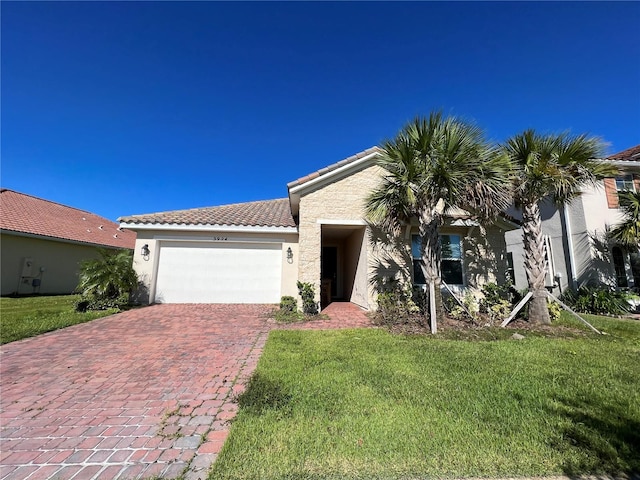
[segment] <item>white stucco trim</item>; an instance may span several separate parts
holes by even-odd
[[[605,160],[605,162],[610,163],[616,166],[623,167],[640,167],[640,162],[634,161],[614,160]]]
[[[297,227],[267,226],[240,226],[218,225],[195,225],[173,224],[149,224],[127,223],[121,223],[120,227],[132,230],[182,231],[187,232],[191,231],[206,232],[232,232],[255,233],[298,233]]]
[[[347,220],[335,219],[317,219],[317,223],[323,225],[332,225],[355,226],[368,226],[367,222],[364,220],[355,220],[351,219]]]
[[[158,241],[183,242],[217,243],[223,244],[228,243],[284,243],[287,241],[283,238],[246,237],[235,237],[231,236],[217,237],[187,236],[180,236],[180,237],[168,235],[154,235],[153,238]]]
[[[374,152],[336,169],[319,176],[300,185],[293,187],[289,190],[289,194],[295,194],[319,184],[329,181],[334,177],[358,168],[358,167],[379,155],[379,152]]]

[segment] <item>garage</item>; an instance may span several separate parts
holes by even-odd
[[[278,303],[281,297],[282,263],[282,243],[276,242],[253,243],[207,242],[167,242],[160,243],[154,299],[158,303]]]

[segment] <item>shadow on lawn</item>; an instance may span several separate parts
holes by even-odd
[[[246,390],[236,398],[240,407],[250,414],[258,416],[264,414],[269,411],[275,412],[276,410],[281,416],[290,413],[290,409],[291,395],[285,391],[279,383],[258,372],[254,372],[249,380]]]
[[[575,452],[579,455],[568,455],[571,459],[563,467],[564,473],[570,476],[586,474],[640,474],[640,422],[630,414],[630,405],[613,405],[599,404],[595,398],[593,402],[564,398],[556,398],[557,404],[550,409],[555,416],[567,418],[570,422],[553,442],[553,447],[559,450]]]

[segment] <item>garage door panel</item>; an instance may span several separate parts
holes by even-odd
[[[221,244],[179,243],[175,242],[161,246],[159,256],[155,301],[162,303],[277,303],[280,299],[282,248],[281,244]]]

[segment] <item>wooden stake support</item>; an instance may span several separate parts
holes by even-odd
[[[567,311],[576,317],[580,320],[596,333],[602,335],[602,333],[594,327],[582,317],[568,306],[564,303],[551,294],[552,293],[547,292],[547,296],[561,306]],[[528,292],[526,296],[519,302],[507,318],[502,322],[501,327],[506,327],[513,319],[517,314],[531,298],[533,294],[532,292]]]
[[[518,303],[507,318],[502,322],[501,327],[506,327],[513,319],[529,300],[532,296],[533,294],[532,292],[528,292],[526,296]]]

